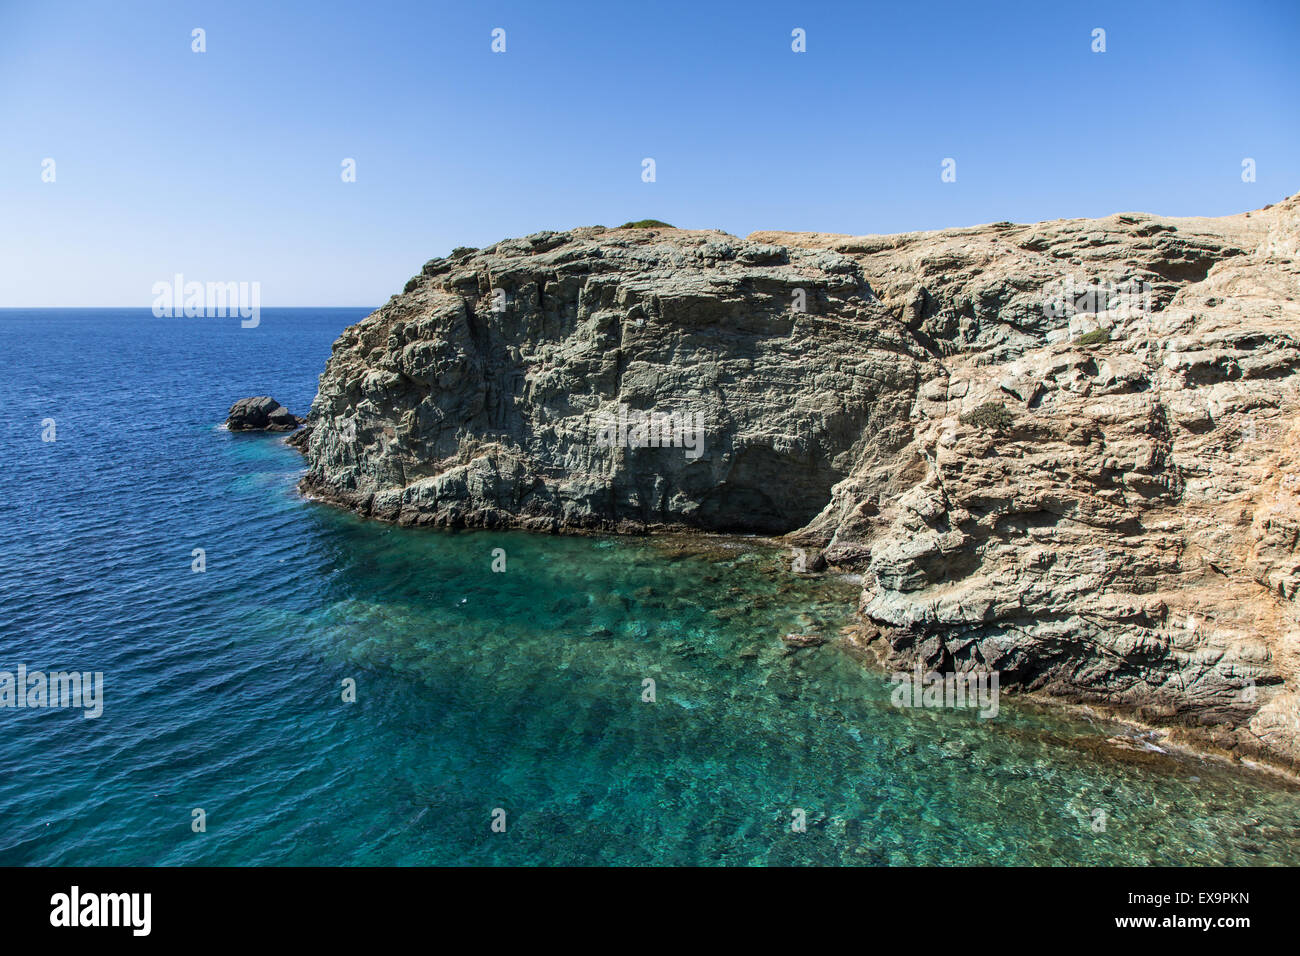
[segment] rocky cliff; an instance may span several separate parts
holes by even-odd
[[[949,670],[998,668],[1006,685],[1099,702],[1184,727],[1226,749],[1300,763],[1300,606],[1300,196],[1255,212],[1218,219],[1169,219],[1141,214],[889,236],[759,233],[746,238],[667,228],[548,232],[430,261],[401,294],[341,336],[324,371],[305,437],[306,492],[398,523],[545,530],[651,530],[672,527],[779,534],[819,552],[812,564],[863,573],[861,640],[887,659]]]

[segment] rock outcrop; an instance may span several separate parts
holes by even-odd
[[[908,416],[921,382],[942,374],[941,362],[873,296],[860,267],[848,256],[670,229],[596,230],[534,235],[430,262],[401,295],[343,334],[335,345],[311,414],[307,488],[369,514],[411,524],[487,527],[517,525],[537,530],[634,529],[675,526],[784,533],[798,529],[818,514],[839,483],[862,461],[892,457],[913,438]]]
[[[888,660],[948,670],[996,668],[1009,685],[1105,704],[1183,727],[1224,748],[1300,764],[1300,258],[1300,196],[1268,208],[1218,220],[1135,215],[870,237],[758,232],[744,240],[713,231],[580,229],[513,240],[431,261],[399,294],[336,342],[310,416],[304,491],[371,515],[408,524],[606,531],[685,527],[781,534],[815,553],[807,565],[862,572],[861,638]]]
[[[225,425],[231,431],[292,431],[304,423],[306,419],[293,415],[270,396],[257,396],[238,400],[231,406]]]

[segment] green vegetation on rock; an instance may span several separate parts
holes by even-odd
[[[1015,419],[1013,414],[1001,404],[996,402],[986,402],[967,414],[960,416],[959,420],[963,424],[1000,431],[1009,428]]]
[[[1099,328],[1088,332],[1082,335],[1076,340],[1076,344],[1085,346],[1105,343],[1111,341],[1111,337],[1108,330]]]

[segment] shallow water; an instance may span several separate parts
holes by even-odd
[[[235,436],[215,427],[234,398],[268,392],[303,414],[334,336],[363,310],[267,310],[254,331],[220,319],[155,319],[146,311],[0,312],[0,444],[8,509],[0,530],[0,669],[103,671],[104,716],[86,721],[77,710],[0,710],[0,864],[643,864],[1300,863],[1300,793],[1269,778],[1213,761],[1110,746],[1115,728],[1006,698],[991,721],[966,711],[893,708],[887,676],[856,661],[840,642],[792,653],[779,638],[789,630],[837,636],[854,605],[853,583],[789,574],[787,556],[758,541],[689,543],[411,530],[365,521],[297,496],[301,457],[275,436]],[[206,549],[207,571],[191,571],[191,549]],[[57,420],[57,441],[40,441],[44,418]],[[193,809],[207,812],[207,833],[191,831]],[[343,679],[356,680],[357,703],[341,700]],[[806,811],[807,832],[792,831],[793,809]],[[494,809],[505,810],[506,832],[490,830]],[[655,680],[655,702],[641,700],[644,679]],[[492,571],[495,548],[504,549],[506,571]]]

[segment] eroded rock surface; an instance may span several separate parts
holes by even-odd
[[[913,438],[908,418],[919,383],[942,373],[941,363],[875,299],[858,264],[843,254],[750,242],[719,233],[590,229],[538,235],[430,262],[405,291],[338,339],[313,406],[307,488],[366,513],[410,524],[477,526],[519,525],[534,529],[624,529],[679,525],[710,529],[788,532],[802,527],[824,507],[834,487],[865,459],[893,455]],[[650,414],[688,420],[700,434],[676,436],[672,445],[600,440],[602,427]]]
[[[1300,196],[1268,208],[1223,219],[1170,219],[1140,214],[879,237],[589,229],[536,235],[434,260],[394,299],[338,339],[311,412],[304,490],[372,515],[409,524],[627,530],[675,526],[788,534],[792,544],[817,549],[809,566],[862,572],[862,638],[889,659],[947,670],[998,668],[1002,683],[1115,706],[1183,726],[1228,749],[1300,762],[1300,606]],[[639,447],[600,431],[621,412],[700,416],[700,448]]]

